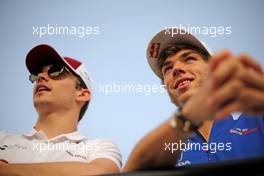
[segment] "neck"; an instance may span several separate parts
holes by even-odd
[[[78,114],[71,112],[68,111],[63,113],[59,112],[51,112],[43,114],[39,114],[39,117],[37,122],[35,126],[35,129],[38,131],[42,130],[45,134],[48,139],[52,138],[59,135],[73,132],[77,130],[77,126],[78,122],[77,123],[76,116]]]
[[[208,142],[210,135],[213,123],[213,120],[206,120],[208,121],[204,121],[202,126],[200,127],[198,131],[199,131],[206,141],[207,142]]]

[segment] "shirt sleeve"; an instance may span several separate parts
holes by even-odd
[[[92,145],[92,149],[89,153],[88,159],[89,161],[90,162],[96,159],[102,158],[106,158],[112,160],[119,168],[121,171],[122,163],[122,157],[120,152],[116,145],[114,144],[109,140],[102,139],[98,139],[94,141]]]

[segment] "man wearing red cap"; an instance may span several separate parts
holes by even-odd
[[[29,52],[26,58],[26,64],[30,74],[29,80],[35,84],[33,94],[34,107],[38,113],[38,120],[31,133],[16,135],[3,132],[0,133],[0,175],[93,175],[119,172],[121,165],[121,155],[118,149],[111,141],[103,139],[98,139],[92,140],[87,138],[77,130],[78,122],[82,119],[91,98],[92,92],[90,85],[90,78],[84,66],[80,61],[67,57],[62,57],[51,46],[43,44],[35,47]]]
[[[172,28],[160,32],[153,37],[149,44],[147,51],[147,58],[150,65],[155,74],[159,77],[166,88],[171,100],[180,109],[170,119],[166,121],[143,138],[137,145],[129,158],[124,170],[128,171],[146,168],[176,166],[180,166],[214,162],[226,160],[231,160],[264,156],[264,75],[261,66],[253,60],[250,56],[243,54],[236,56],[229,51],[223,51],[217,54],[213,55],[204,44],[191,34],[177,28]]]

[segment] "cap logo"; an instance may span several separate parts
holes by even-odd
[[[155,58],[157,58],[159,54],[160,48],[160,43],[152,43],[149,51],[150,57]]]

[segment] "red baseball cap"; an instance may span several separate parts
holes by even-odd
[[[56,63],[61,64],[65,66],[71,70],[74,74],[81,78],[81,79],[85,84],[87,88],[91,91],[91,80],[89,75],[87,71],[84,66],[84,64],[77,60],[69,57],[62,57],[55,49],[50,46],[46,44],[41,44],[36,46],[30,50],[26,57],[26,65],[28,69],[31,74],[37,75],[38,72],[43,66]]]

